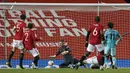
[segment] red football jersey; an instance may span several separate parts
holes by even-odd
[[[91,32],[89,38],[89,43],[94,45],[99,44],[101,44],[101,37],[102,39],[101,32],[99,31],[103,31],[103,26],[101,24],[93,23],[95,24],[91,24],[88,29],[88,31],[90,31]]]
[[[16,30],[14,38],[16,40],[22,40],[23,32],[23,28],[27,27],[26,26],[26,23],[24,21],[20,20],[18,20],[18,22],[16,24]]]
[[[35,41],[40,40],[36,38],[35,35],[34,31],[30,29],[28,29],[24,32],[23,39],[23,44],[26,50],[33,50],[31,49],[35,48]]]

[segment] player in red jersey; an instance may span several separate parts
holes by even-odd
[[[13,30],[15,33],[12,45],[13,48],[10,54],[7,62],[6,63],[10,69],[11,67],[12,69],[11,63],[10,63],[13,56],[15,52],[16,48],[20,49],[20,60],[19,67],[22,69],[24,69],[22,65],[22,63],[24,55],[24,49],[22,41],[23,32],[25,27],[26,27],[26,23],[24,22],[26,18],[26,17],[23,13],[21,16],[20,14],[20,19],[22,20],[18,20],[16,24],[16,26],[14,26]]]
[[[39,53],[39,52],[35,46],[35,41],[41,40],[39,39],[34,35],[36,35],[32,29],[33,27],[33,23],[29,23],[28,25],[28,29],[24,32],[23,39],[23,44],[25,48],[27,51],[28,52],[34,57],[34,61],[32,63],[32,68],[36,68],[34,69],[38,68],[37,65],[38,67]]]
[[[98,56],[94,56],[90,57],[83,61],[83,64],[90,64],[89,68],[94,69],[99,69],[100,67],[99,62],[100,64],[101,58],[100,52],[99,54],[98,52]]]
[[[82,64],[83,60],[85,60],[87,56],[88,57],[91,53],[92,52],[93,52],[95,48],[99,51],[97,52],[100,52],[101,56],[101,61],[99,63],[101,71],[102,69],[103,71],[104,57],[104,47],[102,43],[101,45],[101,41],[104,40],[103,33],[103,26],[98,22],[100,22],[100,18],[98,15],[95,19],[95,23],[90,25],[88,29],[88,32],[86,38],[86,42],[87,52],[81,57],[80,61],[81,62],[77,64],[76,69],[78,69],[79,65]]]

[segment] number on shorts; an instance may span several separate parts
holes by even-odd
[[[95,37],[98,33],[97,28],[95,28],[93,32],[93,34]]]
[[[26,41],[28,41],[28,33],[25,33],[25,37],[26,35],[25,40]]]

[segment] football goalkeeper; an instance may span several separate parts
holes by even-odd
[[[58,66],[60,67],[58,68],[73,68],[72,64],[75,64],[79,62],[80,61],[72,57],[71,53],[70,55],[71,49],[69,48],[70,47],[65,44],[64,40],[61,40],[59,43],[60,47],[56,54],[57,55],[50,56],[52,57],[56,57],[61,54],[63,56],[64,60],[64,62]]]

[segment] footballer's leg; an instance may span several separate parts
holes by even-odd
[[[34,68],[37,69],[38,67],[38,65],[39,55],[38,55],[34,57],[34,62],[33,60],[34,65]]]
[[[96,56],[92,56],[94,57],[91,57],[85,60],[84,61],[85,64],[90,64],[89,68],[92,69],[99,69],[99,66],[98,61]]]
[[[87,57],[91,54],[92,51],[93,53],[95,46],[90,44],[89,44],[87,48],[87,52],[81,57],[80,62],[82,63],[86,58]]]
[[[111,48],[111,50],[112,62],[113,62],[112,67],[113,69],[117,69],[116,64],[116,56],[115,58],[116,53],[116,49],[115,48]]]
[[[16,48],[14,46],[13,49],[12,49],[8,58],[8,62],[7,60],[6,65],[8,65],[8,68],[12,68],[11,64],[11,60],[15,52]]]
[[[38,67],[38,60],[40,59],[39,55],[39,51],[36,49],[38,48],[34,48],[31,50],[28,51],[33,55],[34,59],[32,63],[32,68],[37,69]]]
[[[79,63],[78,62],[75,68],[77,70],[79,67],[83,62],[86,58],[87,57],[92,53],[90,52],[93,52],[95,48],[95,46],[93,45],[89,44],[87,48],[87,52],[82,56]]]
[[[12,49],[8,58],[8,62],[7,60],[6,65],[8,65],[8,68],[12,68],[11,64],[11,60],[14,54],[17,47],[17,41],[15,40],[13,40],[12,47]]]
[[[59,68],[67,68],[69,64],[65,63],[61,63],[59,66]]]
[[[98,61],[96,56],[92,56],[94,57],[91,57],[83,61],[83,63],[88,64],[98,64]]]
[[[101,56],[101,59],[99,63],[100,67],[100,70],[103,70],[104,60],[104,50],[100,52]]]
[[[109,58],[112,65],[113,65],[112,57],[113,56],[109,55]]]
[[[98,44],[100,45],[96,45],[97,50],[100,52],[101,58],[100,63],[99,61],[100,69],[101,70],[103,70],[104,60],[104,45],[102,44]]]
[[[20,60],[19,67],[22,69],[24,69],[23,66],[22,62],[23,64],[24,53],[24,47],[22,42],[20,41],[19,40],[18,49],[20,50],[20,54],[19,59]]]
[[[109,46],[105,46],[104,52],[105,56],[104,55],[105,62],[104,60],[106,67],[106,69],[110,68],[109,64],[108,66],[109,58],[109,54],[110,50]]]
[[[20,51],[20,55],[19,59],[20,61],[19,65],[21,69],[24,69],[23,64],[24,53],[24,49],[21,49]]]

